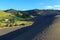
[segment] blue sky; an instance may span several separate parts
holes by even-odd
[[[60,0],[0,0],[0,9],[3,10],[10,9],[10,8],[18,10],[24,10],[37,9],[56,9],[60,10]]]

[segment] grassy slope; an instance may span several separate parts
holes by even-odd
[[[26,21],[27,19],[26,18],[18,17],[10,13],[4,12],[5,11],[0,11],[0,27],[3,26],[4,26],[10,22],[8,21],[6,22],[2,19],[9,18],[7,19],[12,18],[14,18],[15,22],[15,24],[19,25],[22,24],[28,25],[32,25],[32,22]],[[22,20],[22,21],[21,22],[21,20]],[[13,25],[13,24],[12,23],[12,25]]]
[[[9,15],[13,16],[12,15],[11,13],[7,13],[3,11],[0,11],[0,18],[6,18],[11,17]]]
[[[0,11],[0,19],[4,18],[8,18],[12,17],[16,20],[28,20],[26,18],[18,17],[14,15],[10,14],[12,13],[3,12],[5,11]]]

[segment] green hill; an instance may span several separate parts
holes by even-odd
[[[29,14],[23,13],[23,11],[22,11],[11,9],[7,10],[5,10],[5,12],[10,13],[13,15],[15,15],[15,19],[16,18],[19,20],[25,21],[23,20],[28,21],[30,21],[32,19]]]
[[[7,26],[11,26],[10,27],[14,25],[15,26],[20,25],[18,26],[22,25],[26,25],[24,24],[28,25],[33,23],[31,22],[35,20],[35,17],[40,16],[47,16],[45,15],[50,16],[48,15],[52,16],[58,14],[60,15],[60,11],[58,10],[42,10],[36,9],[23,11],[11,9],[7,10],[2,10],[4,11],[0,10],[0,27],[4,26],[3,25],[7,27]],[[30,22],[29,23],[29,21],[30,21]]]
[[[12,13],[3,12],[5,11],[0,11],[0,18],[7,18],[14,15],[10,14]]]
[[[31,20],[29,18],[23,18],[23,17],[21,17],[22,15],[21,13],[18,13],[18,15],[20,15],[20,16],[17,16],[17,14],[12,14],[11,12],[5,12],[5,11],[0,10],[0,27],[4,27],[5,25],[7,27],[9,26],[11,27],[11,26],[18,26],[18,25],[28,25],[29,24],[30,26],[32,23],[27,20]],[[12,11],[13,13],[15,13]],[[28,22],[27,21],[28,21]],[[28,23],[28,24],[27,24]],[[30,23],[30,24],[29,23]]]

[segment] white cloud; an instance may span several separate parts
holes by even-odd
[[[52,9],[54,7],[52,6],[45,6],[46,9]]]
[[[45,9],[55,9],[60,10],[60,5],[55,5],[51,6],[45,6]]]

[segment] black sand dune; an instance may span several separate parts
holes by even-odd
[[[0,40],[38,40],[37,38],[37,36],[38,38],[41,38],[41,36],[38,37],[38,34],[40,35],[40,34],[43,35],[42,32],[44,31],[51,26],[50,25],[52,25],[53,22],[54,22],[55,19],[56,19],[55,15],[49,15],[49,16],[39,16],[34,19],[35,23],[32,26],[26,27],[25,28],[22,28],[15,31],[9,33],[7,34],[6,35],[0,36]],[[42,39],[39,39],[39,40],[43,40],[43,38]],[[45,40],[45,39],[44,40]]]
[[[48,26],[50,27],[48,28],[43,31],[41,32],[43,33],[40,33],[36,36],[35,37],[33,40],[60,40],[60,15],[56,15],[55,18],[55,19],[52,24],[53,25]]]

